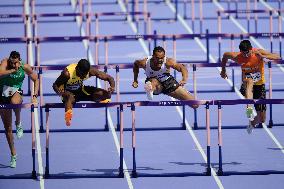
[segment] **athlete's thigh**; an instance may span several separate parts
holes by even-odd
[[[152,85],[155,90],[154,89],[154,94],[160,94],[162,92],[163,88],[162,84],[155,78],[151,78],[148,80],[150,80]]]
[[[23,100],[22,101],[22,97],[21,93],[17,92],[11,97],[11,102],[10,100],[11,104],[21,104]]]
[[[184,88],[180,86],[176,89],[176,90],[168,94],[170,96],[180,100],[194,100],[194,96],[190,93]]]
[[[107,96],[108,95],[108,91],[105,90],[101,88],[99,88],[92,86],[84,86],[83,90],[76,96],[76,101],[95,101],[97,97],[98,98],[99,98],[103,96]]]

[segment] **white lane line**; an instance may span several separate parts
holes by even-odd
[[[113,138],[114,138],[115,145],[118,153],[119,156],[120,154],[120,147],[118,138],[116,134],[115,128],[111,117],[110,114],[109,109],[107,112],[109,124]],[[130,174],[128,170],[129,170],[127,166],[124,158],[123,157],[124,175],[127,181],[129,189],[134,189],[133,184],[131,180]],[[95,64],[92,56],[90,50],[89,50],[88,54],[90,62],[93,66]],[[76,11],[75,8],[75,4],[77,4],[73,1],[75,0],[71,0],[71,3],[74,11]],[[85,36],[86,35],[84,30],[85,29],[81,28],[81,36]],[[87,51],[88,47],[87,49],[88,44],[87,41],[83,41],[84,46]],[[80,22],[78,17],[77,16],[76,20],[79,27],[80,27]],[[101,87],[100,81],[99,83],[98,81],[98,86]]]
[[[230,19],[243,33],[248,33],[248,31],[236,20],[233,16],[229,16]],[[250,37],[250,40],[254,42],[257,46],[258,48],[265,49],[257,40],[256,38],[252,37]],[[224,10],[224,9],[220,3],[215,0],[213,0],[213,2],[220,10]],[[278,66],[283,73],[284,71],[284,67],[282,65],[278,64],[277,63],[277,68]],[[227,15],[228,16],[227,12],[225,15]]]
[[[34,112],[34,116],[35,120],[34,121],[35,125],[36,137],[36,146],[38,163],[39,171],[39,178],[40,188],[43,189],[45,188],[45,184],[43,176],[43,165],[42,156],[41,143],[39,129],[38,110],[38,108],[35,108]],[[33,65],[34,61],[33,56],[33,52],[32,43],[30,42],[28,46],[29,50],[29,52],[28,57],[29,55],[31,65]],[[27,23],[27,33],[28,37],[32,37],[31,29],[31,25],[30,23],[31,21],[29,16]],[[30,6],[29,8],[30,3],[29,0],[26,0],[24,1],[25,5],[25,14],[29,15],[30,13]]]
[[[202,148],[197,138],[191,128],[186,118],[185,120],[187,129],[193,139],[193,140],[195,144],[202,156],[205,162],[207,162],[207,158],[205,153]],[[210,164],[211,172],[216,182],[220,189],[224,189],[224,188],[214,169],[213,170]],[[121,1],[122,0],[118,0],[120,6],[123,11],[126,12],[126,8],[125,7]],[[136,34],[137,31],[135,26],[130,20],[132,19],[128,19],[128,21],[131,26],[131,27],[134,26],[133,30]],[[182,112],[180,108],[180,107],[177,106],[176,108],[181,118],[184,116],[182,116]],[[143,48],[148,57],[150,54],[147,48]],[[146,46],[145,42],[142,40],[140,41],[139,41],[142,46]],[[175,101],[174,97],[173,99],[172,97],[171,100]],[[190,31],[192,30],[188,27],[188,28]],[[204,48],[202,49],[206,51],[206,49]],[[202,44],[201,41],[200,43]],[[211,58],[213,58],[212,56]]]
[[[275,8],[272,7],[266,2],[262,0],[259,0],[264,6],[270,10],[274,10],[273,13],[277,16],[279,16],[278,12],[273,9]],[[282,16],[281,15],[281,19],[284,20],[284,17]]]

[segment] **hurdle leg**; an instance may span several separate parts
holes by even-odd
[[[185,106],[184,104],[182,108],[183,112],[183,122],[181,124],[183,130],[186,130],[185,119]]]
[[[32,134],[32,153],[33,167],[32,174],[32,178],[35,179],[37,178],[36,174],[35,165],[35,131],[34,116],[34,105],[32,105],[31,108],[31,118]]]
[[[207,162],[206,175],[209,176],[211,175],[210,158],[210,130],[209,115],[209,104],[207,101],[206,106],[206,122],[207,138]]]
[[[222,118],[221,120],[222,117],[220,116],[222,116],[221,111],[221,106],[218,102],[218,140],[219,156],[219,164],[218,175],[223,175],[222,162],[222,137],[221,122]]]
[[[45,174],[45,178],[48,178],[49,176],[49,108],[47,107],[45,108],[46,116],[46,159]]]
[[[132,118],[132,141],[133,157],[133,164],[132,177],[137,178],[138,174],[137,176],[136,165],[136,155],[135,151],[136,147],[136,137],[135,122],[135,107],[134,103],[131,104]]]
[[[124,105],[120,104],[120,118],[121,116],[120,122],[121,120],[120,127],[120,160],[119,175],[117,175],[121,178],[125,177],[124,176],[123,167],[123,106]]]
[[[108,116],[108,109],[109,108],[105,107],[105,131],[109,131],[109,127]]]

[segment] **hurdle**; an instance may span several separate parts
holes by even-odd
[[[257,171],[243,172],[239,172],[231,171],[233,172],[228,171],[224,172],[222,165],[222,148],[223,144],[222,139],[222,111],[221,113],[222,105],[229,105],[248,104],[284,104],[284,99],[268,99],[266,100],[262,99],[258,100],[254,99],[239,99],[237,100],[214,100],[214,105],[218,105],[218,136],[219,158],[218,175],[222,176],[222,175],[226,176],[231,175],[258,175],[277,174],[283,174],[284,170],[282,171],[266,170],[268,171]]]
[[[190,100],[186,101],[143,101],[135,102],[131,104],[132,120],[132,142],[133,164],[132,177],[151,177],[155,176],[160,177],[168,177],[175,176],[179,177],[190,176],[201,176],[205,175],[209,176],[211,175],[210,156],[210,143],[211,139],[210,128],[210,124],[209,105],[213,105],[213,101],[209,100]],[[190,172],[182,173],[174,173],[154,174],[138,173],[136,167],[136,130],[137,130],[135,122],[136,119],[135,112],[137,106],[164,106],[162,107],[169,106],[182,106],[184,107],[186,105],[205,105],[206,111],[206,120],[207,142],[207,165],[205,173],[194,173]],[[182,125],[186,128],[185,121],[185,111],[183,111],[183,121]]]
[[[140,32],[139,31],[139,23],[140,19],[135,17],[142,16],[143,16],[143,19],[142,19],[144,26],[144,34],[150,34],[151,32],[151,14],[148,12],[98,12],[94,13],[88,12],[86,15],[86,28],[87,35],[92,35],[92,31],[91,30],[92,26],[91,24],[93,20],[95,23],[95,35],[99,35],[99,22],[106,21],[127,21],[131,16],[133,17],[134,15],[135,19],[136,26],[138,29],[138,33],[142,33]],[[115,17],[113,16],[118,17],[125,17],[121,19],[118,18],[116,19],[113,18],[105,19],[101,18],[103,17]],[[95,17],[95,19],[94,20],[91,18]]]
[[[198,91],[197,88],[196,75],[197,67],[215,67],[215,68],[223,66],[221,64],[221,63],[210,64],[206,63],[187,64],[185,63],[189,68],[192,67],[193,73],[192,81],[193,83],[193,93],[196,100],[198,92],[210,92],[208,91]],[[283,64],[284,62],[282,61],[278,61],[272,62],[274,61],[267,61],[266,64],[268,68],[269,88],[268,90],[269,94],[269,99],[272,99],[272,93],[274,90],[272,86],[272,64]],[[234,69],[232,69],[231,76],[232,84],[231,89],[225,90],[215,90],[213,91],[220,92],[233,92],[236,90],[235,81],[235,74]],[[271,128],[273,127],[272,108],[272,104],[270,104],[270,114],[269,127]],[[226,67],[232,67],[232,68],[236,67],[240,67],[240,64],[232,62],[228,62],[230,63],[227,63]],[[194,125],[193,129],[198,129],[197,120],[197,114],[195,111],[194,116]],[[274,91],[284,91],[280,89],[278,89]]]
[[[24,37],[12,37],[14,38],[6,37],[0,37],[0,43],[26,43],[26,53],[28,54],[28,43],[32,41],[27,35],[27,23],[29,19],[29,15],[27,14],[0,14],[0,23],[2,23],[2,20],[11,19],[21,19],[21,24],[23,21],[24,25]],[[28,56],[26,57],[26,61],[29,65],[30,63],[30,61]]]
[[[221,33],[222,24],[221,19],[221,14],[236,13],[242,13],[247,14],[247,31],[250,32],[250,14],[255,14],[254,21],[255,19],[255,33],[257,33],[257,27],[258,19],[257,14],[262,13],[269,14],[269,33],[272,34],[273,32],[273,12],[276,11],[278,14],[278,33],[281,33],[282,31],[282,20],[281,13],[284,12],[284,10],[253,10],[247,9],[248,10],[243,10],[239,9],[241,10],[219,10],[217,11],[218,17],[218,33]],[[270,38],[270,52],[273,52],[273,35],[271,35]],[[282,47],[282,36],[279,36],[280,55],[282,57],[281,51]],[[221,37],[219,40],[219,43],[221,43]]]
[[[68,178],[66,177],[73,178],[111,178],[124,177],[123,166],[123,148],[124,144],[123,137],[123,126],[124,128],[123,121],[124,121],[123,116],[123,106],[126,106],[131,104],[128,102],[120,103],[122,102],[116,103],[117,102],[113,103],[78,103],[74,104],[73,108],[84,108],[82,109],[91,108],[96,108],[113,107],[120,106],[120,118],[121,116],[120,123],[120,152],[119,156],[120,165],[118,169],[118,175],[93,175],[95,174],[89,175],[84,175],[72,174],[68,175],[64,174],[65,175],[55,174],[50,174],[50,170],[49,153],[50,152],[49,147],[49,143],[50,139],[49,135],[50,127],[49,121],[50,117],[50,109],[57,108],[64,108],[64,104],[60,103],[45,103],[43,107],[44,109],[45,107],[46,117],[46,157],[45,178]]]
[[[32,103],[25,103],[21,104],[0,104],[0,109],[7,109],[24,108],[30,108],[31,110],[31,126],[32,144],[32,171],[30,176],[26,176],[29,178],[36,179],[37,177],[36,171],[35,168],[35,151],[36,147],[35,142],[35,131],[36,133],[35,126],[35,119],[34,110],[36,107],[36,105]],[[7,176],[2,176],[1,174],[0,179],[21,178],[25,177],[23,175]]]

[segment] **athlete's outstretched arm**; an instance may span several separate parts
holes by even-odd
[[[177,63],[174,59],[170,58],[167,61],[166,66],[169,67],[173,68],[173,69],[177,70],[177,71],[182,73],[182,80],[178,83],[182,86],[183,86],[187,83],[188,77],[188,71],[186,67],[182,64]]]
[[[91,76],[95,76],[102,80],[107,81],[108,81],[110,86],[108,90],[108,91],[112,93],[113,91],[114,93],[115,87],[115,82],[113,77],[107,74],[106,73],[94,68],[91,68],[89,74]]]
[[[133,67],[133,72],[134,80],[132,84],[133,87],[136,88],[138,87],[138,82],[139,68],[144,68],[145,70],[146,66],[146,59],[141,59],[143,60],[135,60]]]
[[[225,52],[223,55],[221,63],[222,70],[221,71],[220,76],[225,79],[229,77],[227,76],[226,72],[226,64],[228,60],[234,60],[235,62],[235,56],[236,58],[237,54],[236,52]]]
[[[258,49],[255,53],[262,58],[266,58],[270,60],[281,60],[281,59],[280,55],[279,55],[275,53],[271,53],[262,49]]]

